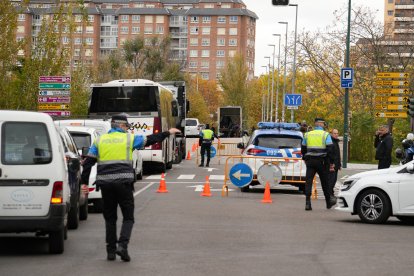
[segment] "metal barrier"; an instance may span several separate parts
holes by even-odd
[[[216,149],[216,153],[215,157],[211,158],[211,162],[209,163],[214,162],[220,165],[221,163],[221,157],[237,156],[241,154],[242,150],[237,148],[238,143],[232,142],[213,142],[212,144]],[[201,146],[199,146],[196,151],[197,151],[196,158],[196,164],[199,164],[201,156]]]
[[[262,165],[271,163],[280,167],[282,171],[282,175],[281,184],[288,184],[292,185],[297,186],[305,185],[306,181],[306,170],[304,161],[300,158],[287,158],[271,157],[251,156],[247,156],[237,155],[235,156],[230,156],[226,158],[224,172],[224,180],[223,189],[227,189],[227,183],[230,179],[229,173],[231,166],[237,163],[244,163],[250,166],[253,172],[253,181],[258,181],[257,172]],[[317,199],[316,176],[313,181],[312,194],[312,198]],[[300,165],[295,167],[295,164]]]

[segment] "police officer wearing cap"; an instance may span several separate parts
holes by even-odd
[[[321,118],[315,118],[315,126],[313,130],[305,133],[302,143],[302,149],[301,149],[303,158],[306,164],[306,180],[305,189],[306,199],[305,210],[312,210],[310,197],[314,178],[316,173],[318,173],[321,183],[326,202],[327,209],[329,209],[336,204],[336,198],[330,190],[328,180],[327,178],[329,171],[334,169],[334,159],[332,155],[332,145],[333,147],[332,139],[329,133],[324,130],[325,121]]]
[[[129,126],[126,115],[121,114],[119,115],[114,115],[111,120],[111,129],[108,133],[98,137],[91,147],[86,158],[83,163],[82,183],[88,184],[91,169],[94,164],[98,162],[96,181],[96,188],[101,190],[103,201],[103,213],[106,229],[107,259],[111,261],[116,259],[116,255],[119,255],[123,261],[130,262],[130,257],[127,249],[131,234],[134,222],[134,209],[133,184],[135,180],[135,174],[132,163],[132,152],[136,149],[142,149],[145,147],[162,141],[170,135],[181,132],[178,129],[172,128],[168,131],[147,136],[135,135],[128,133]],[[118,240],[116,235],[117,209],[118,204],[120,206],[123,216],[123,220],[120,234]]]
[[[201,162],[199,166],[199,167],[203,167],[204,165],[204,156],[207,152],[207,160],[206,167],[209,167],[211,150],[211,146],[214,139],[214,137],[218,138],[214,131],[210,129],[209,124],[206,124],[206,125],[205,129],[200,132],[199,145],[201,145]]]

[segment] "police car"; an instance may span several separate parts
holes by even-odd
[[[296,123],[284,123],[262,122],[258,124],[258,129],[253,132],[247,144],[239,143],[237,147],[243,149],[242,155],[247,157],[243,158],[243,162],[249,165],[253,171],[253,181],[250,185],[257,185],[261,184],[257,180],[257,172],[262,165],[267,162],[271,162],[282,170],[282,178],[280,184],[287,184],[299,187],[303,191],[306,173],[306,165],[302,159],[301,148],[301,144],[304,136],[300,130],[300,125]],[[242,191],[248,191],[249,185],[242,188]]]

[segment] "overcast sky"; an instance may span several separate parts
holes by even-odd
[[[286,26],[278,23],[280,21],[286,21],[289,23],[288,27],[289,39],[293,39],[293,33],[295,25],[295,7],[273,6],[271,0],[243,0],[248,9],[256,13],[259,18],[256,23],[256,48],[255,75],[257,76],[265,72],[266,69],[261,67],[268,63],[264,56],[271,56],[273,53],[273,47],[268,46],[268,44],[274,44],[278,45],[278,38],[271,35],[278,33],[284,35]],[[298,19],[297,28],[298,32],[305,30],[316,31],[332,24],[334,18],[333,14],[335,10],[348,7],[348,0],[290,0],[290,4],[298,4]],[[352,0],[352,6],[367,6],[378,11],[377,17],[382,23],[384,19],[384,0]],[[278,51],[276,46],[276,56]],[[283,45],[284,39],[281,40]]]

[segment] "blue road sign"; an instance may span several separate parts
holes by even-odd
[[[285,94],[285,97],[284,102],[286,106],[298,106],[302,105],[302,95],[300,94]]]
[[[253,172],[251,168],[247,164],[241,163],[237,163],[230,169],[229,174],[230,181],[236,186],[241,188],[250,184],[253,178]]]
[[[353,68],[342,68],[341,71],[341,88],[352,88],[353,86],[353,78],[354,72]]]
[[[214,146],[211,146],[210,149],[210,158],[212,158],[216,156],[216,150]],[[207,158],[207,152],[206,150],[205,155]]]

